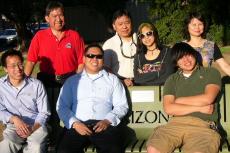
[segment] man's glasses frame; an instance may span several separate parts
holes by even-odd
[[[21,68],[21,70],[24,66],[23,63],[14,63],[16,64],[8,65],[7,66],[7,67],[12,69]]]
[[[139,39],[144,39],[142,38],[153,36],[153,31],[149,31],[145,33],[140,33],[138,36]]]
[[[86,57],[92,59],[96,58],[97,59],[103,59],[103,55],[101,54],[96,55],[94,54],[87,54]]]

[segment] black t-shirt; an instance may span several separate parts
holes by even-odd
[[[135,85],[163,85],[168,76],[174,72],[174,67],[172,63],[171,56],[171,49],[167,47],[163,47],[160,53],[156,59],[152,60],[148,60],[145,58],[145,54],[142,52],[135,55],[134,60],[134,79]]]

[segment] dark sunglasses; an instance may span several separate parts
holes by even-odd
[[[142,38],[153,36],[153,31],[149,31],[149,32],[139,34],[138,37],[140,39],[144,39]]]
[[[92,54],[88,54],[85,56],[91,59],[95,58],[98,59],[102,59],[103,57],[104,56],[100,54],[98,55]]]

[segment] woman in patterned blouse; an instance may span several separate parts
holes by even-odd
[[[218,47],[215,42],[210,41],[206,39],[205,38],[205,34],[207,27],[204,17],[201,14],[197,13],[191,13],[185,21],[185,34],[186,38],[187,38],[185,42],[192,46],[192,47],[200,53],[200,58],[198,59],[199,63],[205,67],[211,66],[213,61],[217,63],[218,65],[222,70],[225,73],[229,76],[230,76],[230,66],[228,62],[224,59],[219,48]]]

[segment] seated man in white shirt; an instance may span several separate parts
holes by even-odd
[[[94,144],[98,153],[122,153],[122,148],[119,124],[128,111],[128,105],[124,87],[118,78],[114,75],[102,69],[103,67],[103,50],[98,44],[91,44],[85,49],[84,58],[85,67],[82,73],[77,74],[69,78],[65,83],[61,90],[57,104],[57,112],[60,118],[64,122],[65,128],[64,136],[58,148],[58,153],[84,153],[83,149],[90,143]]]
[[[1,58],[1,62],[4,69],[7,75],[1,78],[0,79],[0,119],[5,125],[6,123],[6,128],[3,133],[3,141],[0,142],[1,153],[16,153],[23,148],[23,153],[42,153],[46,152],[46,141],[48,132],[46,125],[47,120],[50,113],[48,106],[48,100],[46,92],[44,87],[40,81],[38,80],[24,75],[23,64],[23,57],[20,51],[11,50],[4,53]]]

